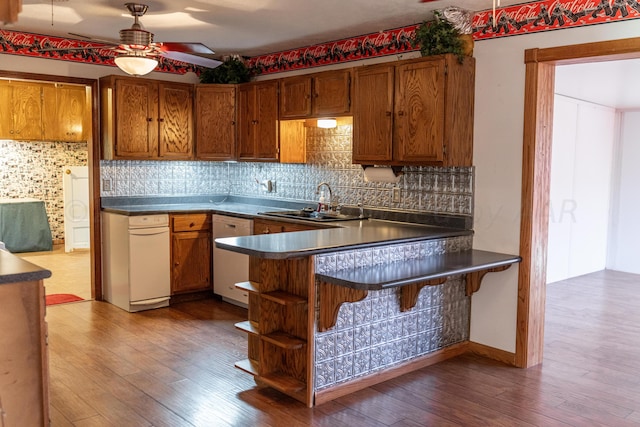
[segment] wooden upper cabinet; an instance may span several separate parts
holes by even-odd
[[[102,139],[103,157],[107,159],[188,159],[193,157],[193,99],[192,85],[118,76],[108,76],[100,79]]]
[[[278,80],[241,84],[238,89],[238,159],[256,161],[278,161]]]
[[[196,86],[195,122],[196,126],[196,158],[210,160],[234,160],[236,156],[236,87],[232,85],[216,85],[209,84]]]
[[[354,107],[353,158],[354,163],[404,165],[472,166],[473,138],[474,58],[465,58],[461,64],[455,55],[440,55],[388,64],[367,66],[356,69],[354,81],[355,103]]]
[[[280,118],[302,118],[311,116],[311,102],[312,80],[311,76],[307,75],[285,78],[280,81]]]
[[[43,85],[43,114],[44,140],[51,141],[86,142],[88,139],[90,124],[89,117],[90,105],[87,88],[84,86],[64,84]]]
[[[354,97],[355,101],[354,110],[353,137],[353,163],[368,162],[372,163],[379,162],[387,162],[392,160],[393,110],[393,101],[395,69],[395,65],[380,65],[363,67],[355,70],[354,87]]]
[[[343,70],[330,71],[314,74],[313,79],[312,115],[320,117],[325,116],[334,116],[349,115],[351,112],[351,100],[352,96],[351,83],[351,69]]]
[[[0,106],[2,113],[0,119],[0,138],[4,139],[25,140],[43,140],[42,111],[42,85],[37,83],[17,81],[0,80]]]
[[[189,159],[193,157],[193,86],[189,84],[173,83],[169,83],[164,82],[158,84],[158,88],[159,100],[158,104],[159,112],[158,122],[159,142],[159,154],[161,158],[174,159]]]
[[[314,74],[297,76],[285,78],[280,81],[280,119],[292,119],[349,115],[351,111],[351,69],[322,72]]]

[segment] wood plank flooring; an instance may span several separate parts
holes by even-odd
[[[76,426],[284,426],[373,427],[460,426],[640,426],[640,309],[640,276],[606,271],[548,285],[545,351],[544,364],[527,370],[517,369],[473,355],[464,355],[375,386],[311,409],[271,389],[257,387],[250,376],[232,367],[235,361],[246,358],[246,335],[234,328],[234,323],[246,319],[246,310],[215,300],[183,303],[170,308],[130,314],[106,303],[91,301],[48,307],[50,355],[52,423],[53,427]]]

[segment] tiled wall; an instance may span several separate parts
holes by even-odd
[[[469,338],[470,298],[465,295],[464,275],[452,276],[442,285],[425,287],[421,290],[415,307],[405,312],[400,311],[400,288],[368,292],[367,297],[362,301],[343,304],[339,310],[336,325],[328,331],[315,333],[315,388],[318,390],[390,367],[401,362],[436,351]],[[472,236],[452,238],[370,248],[316,256],[316,271],[320,273],[340,270],[361,268],[379,264],[388,264],[406,259],[419,259],[436,254],[471,249]],[[316,307],[316,319],[318,319],[318,307]]]
[[[31,197],[44,200],[54,241],[64,239],[63,171],[66,166],[87,166],[88,152],[87,143],[49,142],[19,142],[8,140],[0,140],[0,197],[20,198]]]
[[[364,182],[362,166],[351,164],[351,125],[346,125],[331,129],[307,128],[307,164],[201,162],[195,161],[101,161],[102,196],[139,196],[204,195],[230,192],[235,195],[250,196],[308,202],[314,206],[318,197],[315,193],[318,183],[325,181],[331,185],[334,194],[342,204],[349,205],[363,203],[365,207],[377,207],[426,212],[462,214],[471,216],[473,212],[473,168],[406,167],[398,185],[401,190],[401,200],[397,203],[392,202],[392,189],[396,184]],[[257,182],[266,179],[274,180],[276,189],[271,193],[264,193]],[[105,178],[112,187],[106,192],[104,185]]]

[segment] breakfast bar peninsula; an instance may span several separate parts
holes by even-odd
[[[236,367],[253,375],[257,384],[270,386],[304,403],[310,407],[465,352],[469,337],[470,297],[479,287],[484,273],[503,270],[520,261],[519,256],[472,250],[472,230],[377,220],[351,221],[338,228],[215,239],[217,247],[249,255],[249,281],[235,285],[249,293],[248,320],[235,326],[248,334],[248,358],[236,363]]]

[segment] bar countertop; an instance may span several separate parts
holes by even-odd
[[[52,272],[31,263],[27,262],[5,250],[0,250],[0,285],[14,283],[40,280],[51,277]]]

